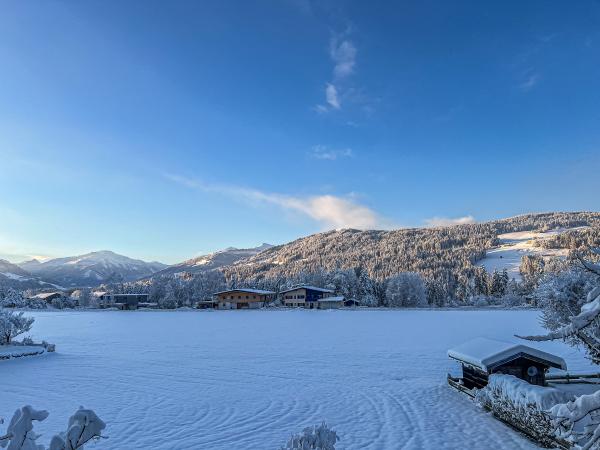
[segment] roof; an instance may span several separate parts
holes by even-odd
[[[342,296],[337,296],[333,297],[326,297],[316,300],[319,302],[342,302],[344,301],[344,297]]]
[[[333,293],[335,291],[333,290],[317,287],[310,285],[299,285],[292,288],[281,291],[281,293],[284,293],[300,289],[306,289],[313,290],[321,292],[329,293]]]
[[[133,293],[129,293],[127,294],[109,294],[113,296],[113,297],[120,296],[118,297],[131,296],[149,296],[149,294],[145,293],[139,293],[137,294]]]
[[[448,357],[479,368],[487,372],[497,366],[504,363],[522,356],[529,356],[547,363],[549,366],[567,370],[566,362],[562,358],[522,344],[516,344],[480,337],[452,349],[448,350]]]
[[[256,294],[265,295],[275,294],[275,292],[266,290],[252,289],[238,288],[240,289],[234,289],[216,292],[213,295],[236,292],[247,292]]]
[[[46,299],[52,296],[59,295],[57,296],[61,296],[63,294],[59,292],[52,292],[50,293],[40,293],[33,296],[32,298],[42,299]]]

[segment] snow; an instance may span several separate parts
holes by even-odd
[[[10,279],[15,280],[29,280],[32,279],[21,275],[14,274],[9,272],[0,272],[0,275],[2,275]]]
[[[7,417],[25,404],[52,412],[48,418],[35,426],[44,445],[80,404],[93,409],[106,423],[107,439],[89,447],[97,450],[246,449],[278,449],[294,434],[325,421],[341,436],[337,450],[438,449],[533,449],[537,446],[479,409],[473,402],[446,385],[446,373],[460,368],[446,356],[447,349],[478,336],[518,342],[512,333],[542,334],[536,311],[326,310],[283,309],[251,311],[44,311],[27,313],[36,317],[32,338],[56,343],[58,351],[41,358],[22,358],[0,362],[0,376],[3,386],[0,416]],[[565,357],[572,373],[593,370],[580,352],[559,342],[542,342],[539,348]]]
[[[217,292],[214,295],[225,293],[234,292],[243,292],[259,294],[264,295],[268,295],[275,294],[275,292],[266,290],[255,289],[249,288],[235,288],[237,289],[233,289]]]
[[[519,270],[522,257],[526,255],[533,255],[545,257],[566,257],[568,254],[568,249],[545,249],[534,245],[535,240],[540,240],[547,239],[565,232],[586,228],[588,227],[577,227],[568,229],[563,228],[544,232],[537,232],[527,231],[502,234],[498,235],[500,242],[500,246],[486,252],[486,256],[477,263],[482,266],[489,272],[500,271],[506,269],[510,278],[521,281],[521,276]]]
[[[301,284],[303,285],[298,285],[280,292],[283,293],[281,294],[288,292],[300,289],[308,289],[320,292],[328,293],[332,293],[335,291],[334,290],[317,287],[316,286]]]
[[[563,370],[567,370],[566,362],[562,358],[523,344],[517,344],[479,337],[460,345],[448,351],[448,357],[468,363],[481,369],[486,372],[496,364],[521,353],[524,353],[547,361],[554,364]]]
[[[490,389],[497,389],[512,400],[516,405],[524,407],[530,405],[534,405],[540,410],[548,410],[558,404],[565,403],[571,400],[572,396],[566,392],[553,387],[544,387],[531,384],[512,375],[493,374],[489,378],[488,385]]]

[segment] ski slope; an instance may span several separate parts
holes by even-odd
[[[534,245],[536,241],[541,240],[548,239],[558,234],[573,230],[585,228],[587,227],[578,227],[567,229],[559,229],[546,232],[535,232],[529,231],[508,233],[499,235],[500,245],[496,248],[487,251],[485,258],[479,261],[478,265],[483,267],[490,273],[506,269],[510,278],[520,281],[521,277],[519,270],[522,257],[526,255],[535,255],[547,258],[554,257],[558,257],[565,258],[568,254],[568,249],[546,249]]]
[[[260,311],[229,311],[35,312],[34,338],[57,343],[57,352],[40,358],[0,361],[0,377],[3,387],[0,416],[9,418],[17,407],[28,404],[51,411],[48,419],[35,428],[49,439],[54,432],[65,428],[67,418],[80,404],[94,409],[107,424],[107,438],[89,449],[120,450],[192,450],[277,450],[293,432],[326,419],[342,436],[337,450],[428,449],[533,449],[535,445],[477,408],[470,401],[445,385],[446,373],[458,369],[446,355],[447,349],[478,336],[514,341],[513,333],[534,334],[540,331],[536,311],[388,311],[365,310],[348,311],[266,310]],[[588,368],[580,353],[557,342],[538,347],[565,357],[571,370]]]

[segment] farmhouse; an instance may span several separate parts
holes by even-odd
[[[271,291],[247,288],[241,288],[217,292],[214,294],[217,308],[220,309],[255,309],[260,308],[273,298],[275,293]]]
[[[496,373],[512,375],[535,385],[545,386],[546,382],[546,372],[551,368],[567,369],[565,361],[559,357],[525,345],[515,344],[484,338],[477,338],[448,351],[448,356],[461,364],[463,375],[462,380],[453,379],[449,375],[449,383],[462,381],[461,385],[468,389],[481,388],[487,385],[489,375]]]
[[[320,301],[326,298],[333,298],[333,290],[307,285],[300,285],[281,292],[283,302],[285,306],[292,307],[302,307],[310,309],[316,309],[322,307],[322,309],[332,307],[333,304],[338,305],[333,307],[338,307],[342,304],[343,300],[339,302],[335,301],[331,302],[322,302]]]
[[[103,292],[97,298],[102,301],[102,303],[108,306],[114,306],[120,309],[125,310],[133,310],[138,309],[139,304],[142,303],[147,304],[148,302],[149,294],[110,294]]]
[[[51,292],[47,293],[41,293],[34,295],[31,299],[41,300],[46,302],[48,303],[52,302],[52,300],[62,297],[64,294],[61,292]]]

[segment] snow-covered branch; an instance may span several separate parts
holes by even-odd
[[[104,422],[91,410],[81,407],[69,420],[67,431],[54,436],[47,450],[83,450],[85,444],[93,440],[100,439],[106,426]],[[38,411],[27,405],[17,410],[10,422],[5,435],[0,437],[0,447],[10,450],[44,450],[45,446],[35,443],[39,437],[33,430],[33,421],[43,421],[49,416],[48,412],[42,410]]]
[[[339,438],[336,432],[329,427],[324,421],[321,425],[305,428],[301,434],[293,435],[289,440],[285,447],[283,447],[279,450],[335,450],[335,446]]]

